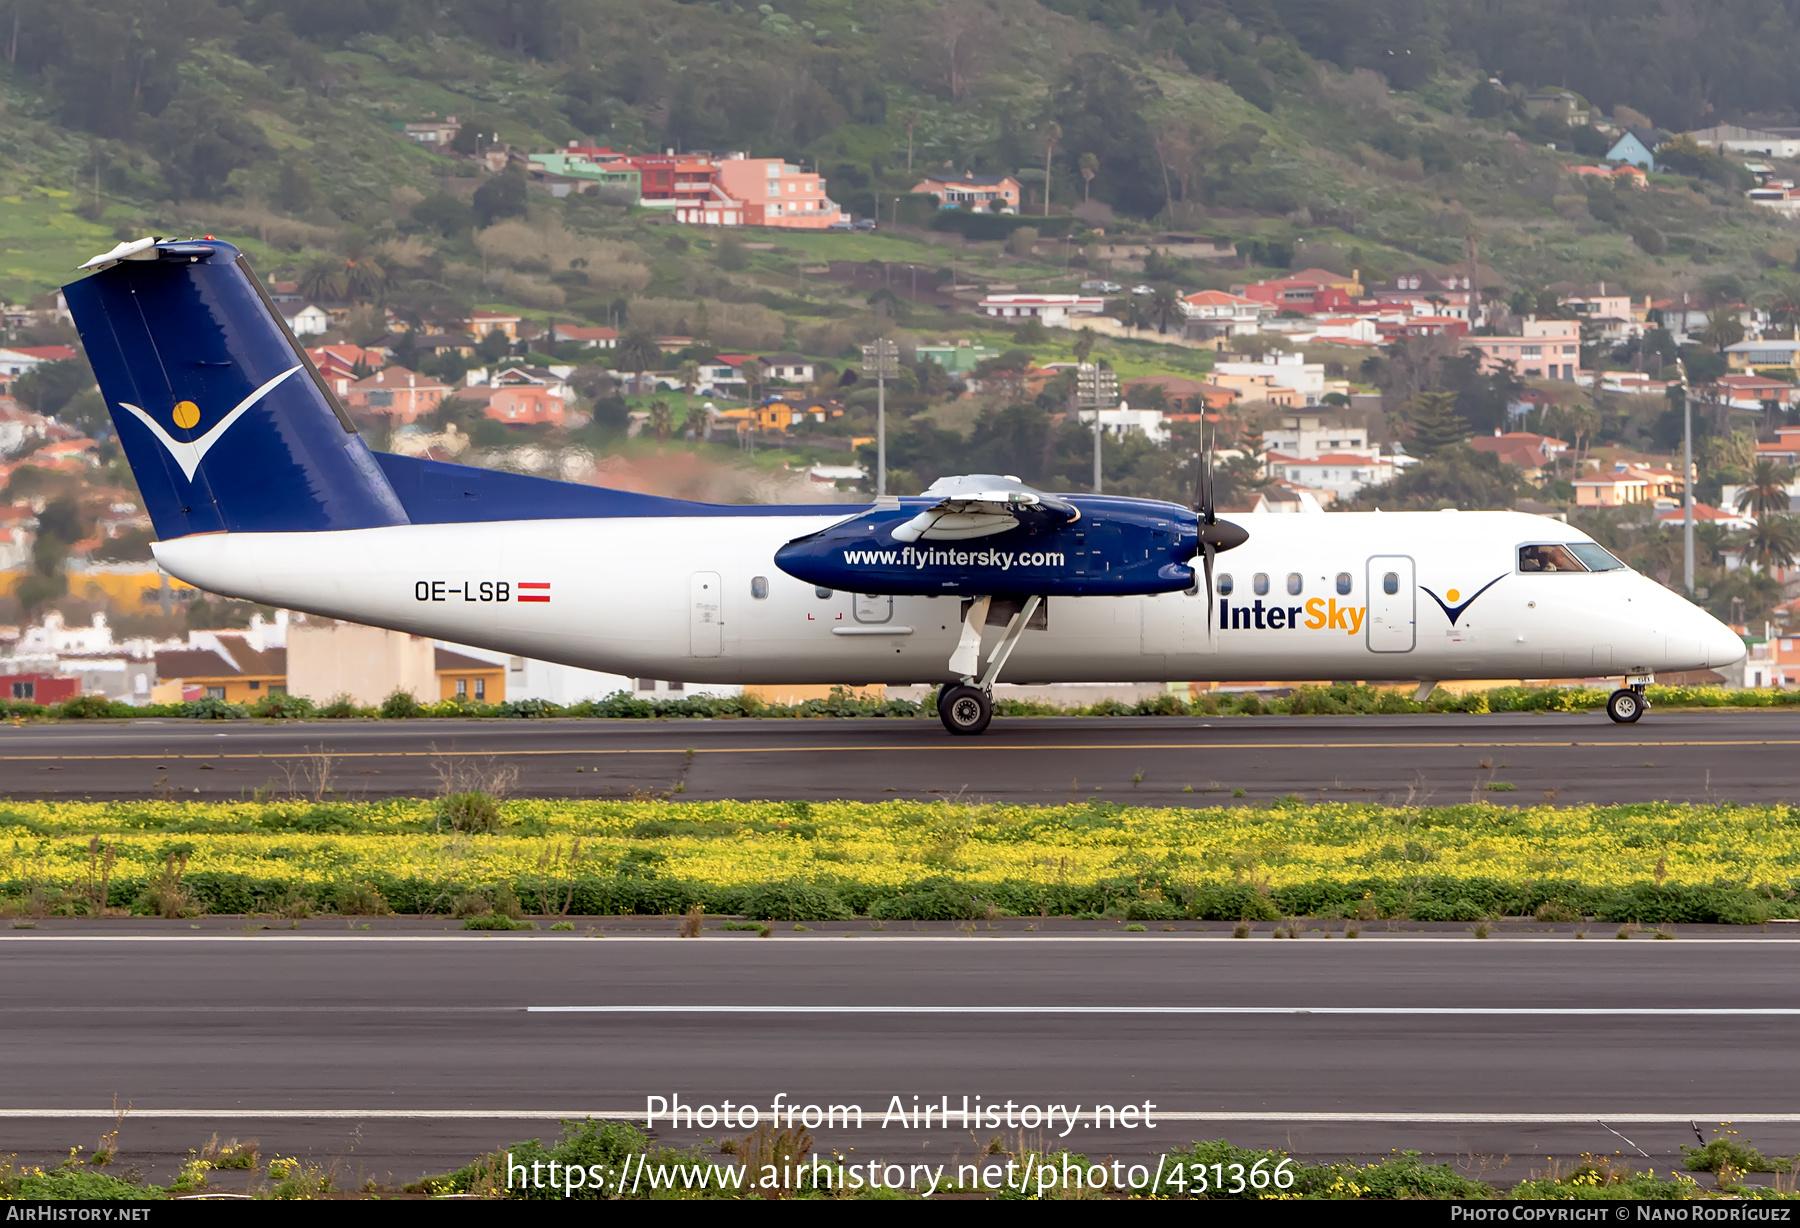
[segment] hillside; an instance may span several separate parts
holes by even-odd
[[[1598,277],[1665,295],[1733,275],[1753,291],[1796,255],[1793,229],[1741,206],[1736,185],[1673,177],[1639,199],[1592,201],[1562,169],[1595,135],[1527,112],[1522,91],[1543,84],[1580,90],[1600,115],[1640,106],[1665,126],[1794,110],[1786,77],[1753,90],[1768,53],[1795,43],[1785,15],[1746,35],[1731,26],[1695,48],[1746,47],[1747,71],[1573,79],[1584,60],[1522,42],[1577,23],[1582,38],[1645,42],[1646,64],[1666,59],[1666,24],[1606,16],[1617,6],[1325,0],[793,0],[775,5],[549,0],[506,6],[156,0],[62,4],[9,0],[0,6],[5,45],[0,291],[16,299],[52,284],[71,259],[108,234],[211,226],[247,243],[261,266],[298,268],[307,253],[373,243],[409,229],[412,205],[444,188],[466,200],[475,172],[405,141],[399,123],[454,114],[484,140],[533,150],[587,138],[628,150],[734,148],[797,159],[826,173],[835,199],[863,217],[907,191],[924,167],[1017,174],[1040,211],[1047,163],[1054,211],[1089,200],[1092,221],[1199,230],[1254,247],[1258,259],[1386,273],[1413,263],[1461,260],[1465,233],[1478,233],[1484,261],[1514,289]],[[1711,27],[1728,20],[1729,6],[1687,5]],[[1536,23],[1500,21],[1498,9],[1544,11]],[[1505,71],[1511,94],[1486,86],[1486,70]]]

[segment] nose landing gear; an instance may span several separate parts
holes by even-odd
[[[972,601],[966,616],[958,646],[949,663],[951,670],[961,676],[961,683],[944,686],[939,693],[937,704],[940,719],[949,733],[960,736],[975,736],[985,731],[992,719],[992,687],[1043,599],[1035,595],[1027,598],[1009,621],[1002,639],[990,656],[986,670],[978,680],[973,676],[979,657],[981,632],[985,625],[992,598],[983,596]]]
[[[1607,715],[1616,723],[1635,723],[1650,706],[1645,697],[1645,683],[1636,683],[1615,691],[1609,697],[1606,704]]]

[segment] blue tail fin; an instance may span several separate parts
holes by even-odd
[[[238,250],[224,241],[160,241],[125,244],[93,262],[101,271],[65,287],[66,299],[158,535],[164,539],[209,532],[281,532],[367,528],[407,523],[407,515],[371,453],[279,316]]]

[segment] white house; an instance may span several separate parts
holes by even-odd
[[[1124,402],[1115,409],[1098,410],[1101,431],[1115,438],[1122,438],[1129,434],[1139,434],[1157,443],[1167,442],[1169,429],[1161,410],[1132,409]],[[1078,412],[1079,421],[1092,426],[1095,410],[1082,410]]]
[[[1335,498],[1350,498],[1369,486],[1380,485],[1392,480],[1400,470],[1397,458],[1348,453],[1328,453],[1309,458],[1292,457],[1272,452],[1265,458],[1266,471],[1270,476],[1309,490],[1331,492]]]
[[[792,353],[777,353],[760,356],[766,379],[777,379],[796,384],[811,382],[815,374],[814,362],[801,355]]]
[[[985,296],[978,305],[981,312],[991,317],[1021,320],[1033,317],[1050,327],[1066,327],[1072,315],[1099,315],[1104,312],[1104,297],[1062,294],[998,294]]]
[[[326,311],[315,305],[309,304],[302,307],[292,315],[285,317],[289,328],[296,336],[321,335],[330,329],[330,318]]]
[[[1259,301],[1217,290],[1204,290],[1186,296],[1182,299],[1181,310],[1189,325],[1187,330],[1190,334],[1208,336],[1253,334],[1261,329],[1263,321],[1276,316],[1277,308],[1274,303]]]
[[[1230,384],[1218,377],[1225,376],[1245,378],[1266,377],[1273,386],[1294,390],[1308,406],[1317,405],[1326,390],[1323,363],[1307,363],[1302,355],[1270,350],[1257,362],[1219,362],[1214,367],[1215,382]]]
[[[1380,448],[1369,440],[1366,427],[1349,416],[1324,413],[1289,413],[1281,415],[1261,436],[1262,447],[1268,452],[1308,461],[1328,455],[1348,455],[1370,460],[1380,456]]]

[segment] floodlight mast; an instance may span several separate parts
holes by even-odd
[[[1093,493],[1102,493],[1102,429],[1100,416],[1102,407],[1117,403],[1118,385],[1116,372],[1099,364],[1082,362],[1077,368],[1077,406],[1091,408],[1094,414],[1094,466]]]
[[[890,338],[879,338],[873,342],[862,347],[865,373],[872,368],[877,380],[877,461],[876,494],[878,498],[885,497],[887,472],[885,428],[885,379],[897,375],[898,347]]]

